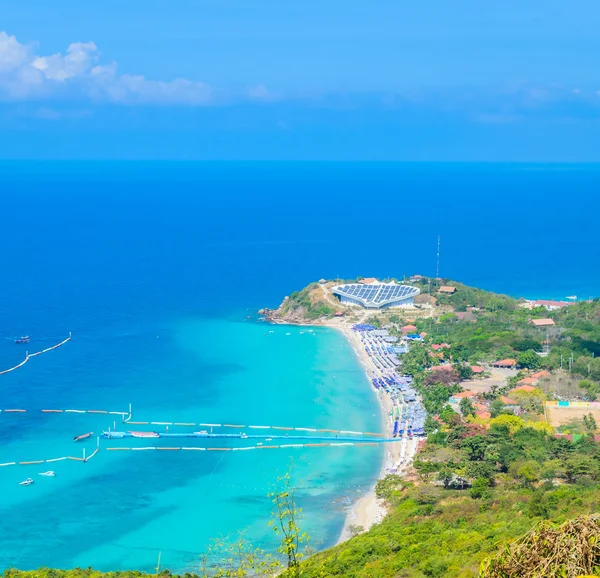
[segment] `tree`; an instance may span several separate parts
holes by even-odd
[[[506,345],[503,345],[496,350],[496,354],[497,359],[501,359],[510,358],[514,355],[514,352],[512,348]]]
[[[591,411],[588,415],[584,415],[583,419],[585,428],[591,433],[596,431],[597,429],[597,425],[594,417]]]
[[[471,415],[471,416],[475,416],[475,409],[470,399],[468,398],[462,398],[460,402],[460,408],[461,412],[464,417]]]
[[[453,367],[458,374],[461,381],[470,380],[473,376],[473,371],[470,365],[462,364],[454,364]]]
[[[568,481],[572,483],[585,476],[595,477],[599,471],[595,461],[591,458],[586,456],[578,455],[576,456],[570,457],[566,460],[565,467],[565,473]]]
[[[521,482],[524,487],[528,487],[540,479],[541,468],[537,461],[531,460],[513,463],[509,469],[510,474],[515,478]]]
[[[518,367],[529,369],[536,369],[540,367],[541,363],[541,358],[534,350],[530,349],[530,350],[525,351],[518,354],[516,359]]]
[[[488,498],[491,494],[490,488],[490,484],[489,480],[482,478],[478,478],[473,484],[469,491],[471,498],[475,499],[479,499]]]
[[[588,379],[584,379],[578,382],[579,387],[585,391],[585,397],[591,401],[595,401],[600,393],[600,385],[597,383],[592,381]]]
[[[545,400],[545,395],[541,390],[537,389],[533,391],[527,391],[517,390],[512,395],[518,403],[524,410],[538,413],[542,413],[543,411]]]
[[[456,362],[463,362],[467,361],[469,354],[468,349],[462,344],[453,344],[450,348],[450,355],[452,359]]]
[[[272,513],[272,519],[269,523],[275,533],[281,537],[281,541],[277,551],[285,556],[287,560],[288,576],[292,578],[298,578],[300,574],[300,562],[304,556],[302,545],[308,543],[310,537],[299,529],[298,523],[302,510],[297,507],[295,500],[295,490],[291,484],[291,466],[287,473],[277,479],[277,485],[275,491],[269,494],[275,507]]]
[[[503,413],[506,407],[506,405],[500,399],[496,399],[490,403],[490,411],[492,418],[494,418]]]
[[[473,461],[478,460],[483,460],[486,448],[489,442],[484,435],[479,434],[477,435],[465,438],[460,444],[461,449],[465,450],[468,459]]]

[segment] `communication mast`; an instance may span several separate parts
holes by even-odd
[[[440,252],[440,235],[438,235],[437,251],[436,270],[436,278],[440,277],[439,276],[439,272]]]

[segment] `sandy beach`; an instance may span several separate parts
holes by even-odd
[[[338,543],[345,541],[352,537],[352,526],[361,527],[366,531],[383,519],[387,512],[382,501],[376,498],[374,485],[366,494],[356,501],[348,513]],[[410,465],[416,453],[418,441],[414,439],[407,440],[405,439],[396,443],[385,444],[383,457],[378,479],[385,477],[395,465],[397,475],[403,475]],[[376,369],[357,334],[351,330],[351,325],[342,320],[334,319],[327,321],[326,326],[339,330],[343,333],[354,350],[370,381],[375,374]],[[393,403],[389,396],[384,390],[380,389],[376,391],[380,404],[382,431],[389,431],[392,426],[391,414]]]

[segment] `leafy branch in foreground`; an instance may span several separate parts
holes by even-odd
[[[271,555],[258,548],[253,547],[246,539],[244,533],[240,532],[234,541],[230,541],[227,537],[218,539],[212,540],[207,549],[201,558],[200,578],[241,578],[261,576],[272,576],[278,573],[282,567],[281,563]]]
[[[278,478],[275,491],[268,494],[274,505],[272,519],[269,523],[276,535],[281,536],[281,541],[277,551],[286,557],[288,570],[286,575],[290,578],[296,578],[300,576],[300,563],[303,557],[309,541],[309,536],[300,530],[298,522],[301,517],[302,509],[297,507],[295,499],[295,489],[291,483],[291,467],[286,473]],[[302,548],[303,543],[307,545]]]

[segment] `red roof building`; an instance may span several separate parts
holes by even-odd
[[[403,334],[406,334],[413,333],[417,330],[416,326],[412,325],[405,325],[407,326],[403,326],[401,330]]]
[[[450,348],[450,345],[446,343],[442,343],[440,344],[434,344],[431,346],[433,350],[437,351],[444,348]]]
[[[456,287],[452,286],[449,286],[441,285],[438,291],[441,293],[452,294],[456,292]]]

